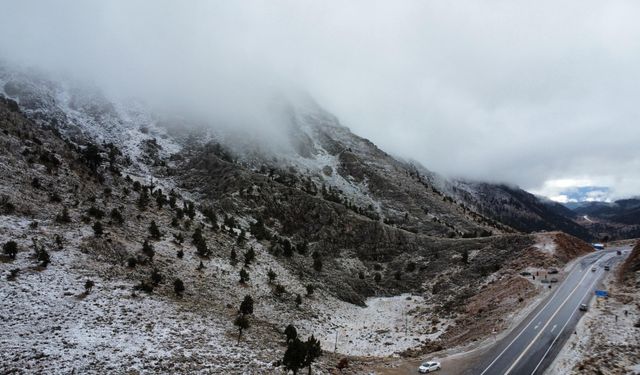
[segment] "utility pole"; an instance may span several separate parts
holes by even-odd
[[[338,331],[336,330],[335,340],[334,351],[334,355],[337,351],[337,347],[338,337]]]
[[[406,313],[406,311],[403,307],[403,312],[405,319],[405,337],[407,337],[408,325],[408,317]]]

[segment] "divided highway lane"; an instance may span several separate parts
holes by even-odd
[[[482,375],[512,374],[517,375],[525,374],[529,375],[542,374],[553,360],[566,340],[574,331],[575,325],[583,313],[578,310],[581,303],[587,303],[593,297],[595,286],[605,273],[604,264],[610,265],[622,256],[616,256],[616,248],[591,254],[582,257],[552,295],[529,315],[520,325],[490,350],[486,356],[473,367],[464,372],[465,374]],[[593,266],[596,270],[592,271]]]

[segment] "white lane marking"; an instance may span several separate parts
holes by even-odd
[[[561,288],[559,286],[551,297],[547,302],[530,321],[511,342],[505,348],[487,367],[480,375],[484,375],[493,365],[510,347],[529,327],[535,320],[546,308],[554,299],[560,290]],[[596,255],[592,254],[585,256],[585,260],[587,258],[595,257],[598,258],[602,256],[602,252]],[[575,272],[580,272],[579,270]],[[585,273],[585,275],[589,273]]]
[[[556,323],[555,326],[554,324],[551,330],[552,333],[555,329],[556,329],[557,325]]]
[[[531,375],[535,374],[535,373],[546,357],[551,349],[566,327],[573,317],[574,314],[578,311],[578,307],[576,307],[569,318],[565,323],[559,332],[556,336],[547,350],[531,374]],[[585,293],[580,301],[584,300],[584,299],[591,291],[596,282],[600,277],[599,275],[590,286]],[[555,324],[554,327],[555,329]]]
[[[571,292],[563,301],[560,305],[555,311],[553,315],[549,318],[547,322],[540,332],[534,337],[529,344],[521,353],[503,375],[508,375],[522,358],[544,331],[558,313],[575,292],[580,286],[586,277],[591,273],[585,272],[584,276]]]
[[[541,324],[541,321],[540,321],[534,326],[534,330],[537,330]]]

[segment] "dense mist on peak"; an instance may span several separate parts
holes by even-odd
[[[640,129],[635,123],[640,115],[636,100],[640,93],[639,4],[630,1],[508,2],[483,3],[469,2],[398,2],[356,1],[347,3],[299,1],[266,2],[178,1],[39,2],[27,1],[4,2],[0,16],[0,60],[21,67],[34,67],[102,87],[111,96],[140,98],[163,110],[185,113],[218,125],[265,135],[259,138],[278,142],[287,121],[287,105],[307,93],[357,133],[397,155],[418,160],[431,169],[447,175],[515,184],[548,196],[564,196],[564,191],[549,181],[590,181],[591,186],[607,186],[613,197],[635,195],[640,189],[640,159],[636,150]]]

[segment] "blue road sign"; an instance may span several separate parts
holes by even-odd
[[[601,297],[606,297],[608,296],[608,292],[604,290],[596,290],[595,293],[596,296]]]

